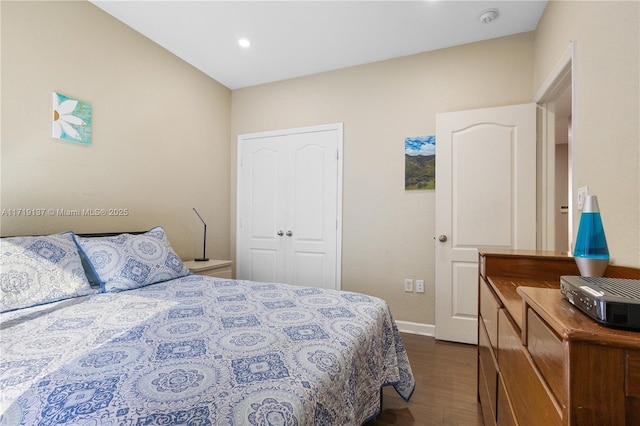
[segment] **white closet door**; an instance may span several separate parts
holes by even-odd
[[[285,279],[287,283],[327,288],[336,288],[337,196],[337,131],[323,131],[290,135],[288,151],[289,157],[288,165],[286,221],[288,225],[285,235],[287,274]]]
[[[334,125],[259,134],[241,135],[238,139],[239,160],[238,177],[238,209],[237,278],[286,283],[327,288],[340,288],[340,156],[342,137],[342,125]]]
[[[238,236],[237,269],[236,274],[238,278],[269,282],[285,282],[284,270],[285,260],[282,235],[285,223],[285,179],[287,167],[286,136],[273,136],[275,137],[253,139],[242,145],[242,164],[239,170],[238,191],[239,200],[238,205],[242,213]]]

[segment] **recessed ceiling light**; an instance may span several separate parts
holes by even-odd
[[[482,23],[487,24],[491,23],[492,22],[498,18],[499,14],[499,13],[498,9],[488,9],[481,13],[480,17],[479,18]]]
[[[249,39],[245,38],[241,38],[238,40],[238,44],[243,48],[249,48],[251,44]]]

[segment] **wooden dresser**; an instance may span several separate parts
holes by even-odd
[[[566,301],[559,290],[560,275],[580,275],[572,257],[559,253],[512,251],[480,251],[479,255],[478,397],[482,407],[485,426],[496,425],[608,425],[640,425],[640,332],[622,331],[601,326]],[[605,275],[626,278],[640,278],[640,269],[609,266]]]

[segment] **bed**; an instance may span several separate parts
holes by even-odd
[[[191,274],[172,250],[161,227],[157,227],[145,233],[89,238],[69,233],[38,237],[3,238],[0,242],[0,319],[1,347],[0,370],[0,425],[56,425],[361,425],[379,413],[381,388],[390,385],[408,402],[416,386],[402,340],[387,304],[379,298],[357,293],[271,283],[222,279]]]

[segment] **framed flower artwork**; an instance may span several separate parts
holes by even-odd
[[[85,145],[91,145],[91,131],[92,109],[90,104],[80,101],[55,92],[53,94],[53,110],[52,137],[62,140]]]

